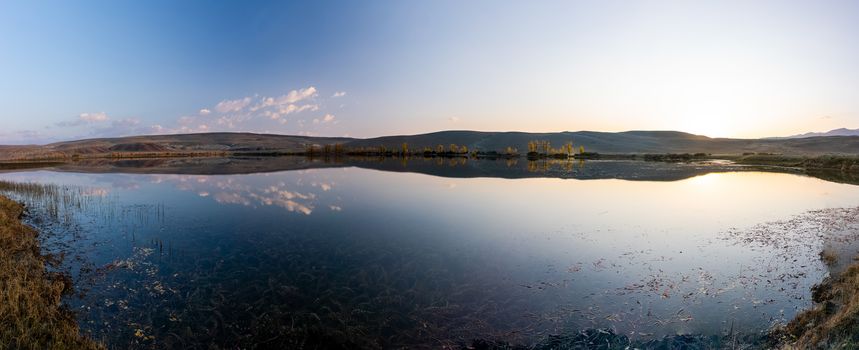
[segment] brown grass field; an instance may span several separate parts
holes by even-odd
[[[61,306],[61,295],[70,288],[70,282],[61,276],[46,272],[46,258],[41,255],[36,231],[22,223],[20,219],[24,209],[21,205],[0,195],[0,302],[0,349],[102,349],[102,346],[81,336],[72,314]]]

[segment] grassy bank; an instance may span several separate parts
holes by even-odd
[[[859,349],[859,262],[854,262],[844,270],[828,278],[812,289],[812,296],[815,306],[799,314],[787,324],[773,331],[772,336],[774,342],[773,346],[782,349]],[[825,250],[821,255],[821,259],[828,265],[832,266],[836,263],[834,255],[828,254]]]
[[[825,170],[855,173],[859,172],[859,157],[853,156],[846,156],[832,155],[813,157],[802,157],[781,155],[765,154],[755,154],[753,155],[745,155],[732,160],[740,164],[755,165],[777,166],[801,168],[809,170]]]
[[[67,278],[46,272],[46,258],[41,255],[35,230],[23,224],[20,219],[24,209],[21,205],[0,195],[0,302],[0,349],[101,349],[101,346],[81,336],[72,314],[61,306],[60,296],[71,287]]]

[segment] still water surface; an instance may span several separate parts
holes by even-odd
[[[474,339],[496,339],[525,344],[537,342],[549,335],[600,327],[643,340],[675,334],[723,335],[731,330],[758,333],[810,306],[809,288],[828,273],[817,257],[824,240],[805,241],[804,250],[787,257],[777,248],[738,239],[730,233],[817,209],[859,206],[859,187],[797,175],[760,172],[713,173],[676,181],[583,180],[550,178],[454,178],[348,167],[233,175],[95,174],[37,171],[0,174],[0,180],[52,184],[86,198],[47,220],[45,204],[30,198],[30,222],[48,233],[43,238],[46,250],[66,253],[62,268],[72,273],[78,287],[66,302],[76,311],[83,330],[117,347],[182,347],[310,344],[336,342],[368,347],[463,345]],[[25,202],[28,196],[10,193]]]

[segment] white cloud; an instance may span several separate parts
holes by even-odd
[[[56,123],[56,126],[65,127],[72,127],[79,126],[87,124],[105,122],[111,120],[105,112],[97,112],[95,113],[83,113],[79,114],[77,118],[73,120],[69,121],[64,121]]]
[[[282,108],[278,110],[280,114],[285,114],[296,113],[308,110],[312,111],[316,111],[319,109],[319,105],[312,104],[297,106],[299,105],[290,104],[286,108]]]
[[[294,113],[299,113],[305,111],[317,111],[319,108],[319,106],[314,104],[300,105],[293,104],[289,104],[285,106],[271,110],[266,110],[262,112],[262,115],[274,120],[280,121],[282,124],[286,124],[285,116]]]
[[[309,86],[304,88],[291,90],[282,95],[270,97],[256,95],[234,99],[222,100],[212,107],[201,108],[195,113],[177,117],[173,122],[153,124],[146,124],[135,118],[115,119],[103,112],[95,112],[81,113],[74,118],[45,128],[49,129],[55,126],[76,127],[78,134],[62,138],[65,139],[89,137],[105,137],[150,134],[167,134],[224,131],[243,131],[258,132],[265,130],[271,133],[286,132],[284,125],[288,124],[296,129],[303,129],[310,122],[317,124],[338,124],[339,120],[332,114],[326,114],[314,119],[287,119],[288,116],[323,110],[323,99],[317,100],[319,92],[315,87]],[[344,97],[347,92],[337,91],[331,97]],[[10,138],[9,134],[0,133],[5,138]],[[46,135],[39,138],[47,140]]]
[[[82,113],[79,115],[79,119],[86,122],[100,122],[107,121],[109,118],[106,114],[105,112],[100,112],[96,113]]]
[[[449,117],[448,120],[449,121],[453,123],[456,123],[460,121],[460,118],[459,118],[455,116],[451,116],[453,117]]]
[[[254,111],[269,107],[280,107],[293,104],[317,95],[317,91],[315,87],[311,86],[310,87],[297,90],[293,90],[284,95],[277,97],[263,97],[260,102],[250,109]]]
[[[331,114],[326,114],[320,119],[314,119],[313,122],[314,124],[325,123],[329,123],[334,121],[335,120],[335,116]]]
[[[294,103],[310,97],[316,96],[317,92],[314,86],[310,86],[310,87],[298,90],[294,90],[290,91],[287,95],[281,97],[281,99],[287,103]]]
[[[321,108],[318,104],[301,102],[319,95],[317,90],[314,86],[290,91],[284,95],[273,97],[261,97],[257,96],[231,100],[223,100],[215,106],[214,111],[219,114],[215,120],[214,124],[223,128],[235,130],[236,128],[247,127],[249,123],[261,116],[277,122],[282,125],[287,124],[286,115],[308,111],[317,111]],[[198,121],[190,121],[183,117],[176,121],[179,125],[187,126]],[[207,116],[214,112],[207,109],[200,109],[199,116]],[[255,129],[260,127],[258,122],[253,122]],[[210,124],[199,124],[204,127]]]
[[[221,113],[239,112],[243,110],[247,106],[251,103],[251,98],[246,96],[245,98],[233,100],[224,100],[220,102],[215,106],[215,110]]]

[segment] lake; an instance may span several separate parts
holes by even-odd
[[[515,344],[536,344],[553,335],[600,329],[643,341],[681,334],[721,337],[729,333],[755,337],[811,305],[810,288],[830,273],[817,255],[830,241],[815,228],[810,210],[859,207],[859,187],[797,174],[737,168],[722,164],[684,165],[622,161],[533,164],[498,161],[485,166],[452,162],[395,162],[370,167],[359,164],[305,164],[292,170],[269,169],[262,159],[258,169],[219,174],[205,171],[187,174],[161,167],[63,168],[0,173],[5,193],[29,205],[28,223],[42,230],[43,249],[62,258],[53,268],[72,274],[76,290],[64,300],[75,313],[84,332],[117,348],[170,347],[174,348],[334,346],[374,348],[464,346],[476,339],[498,340]],[[9,183],[48,184],[50,191],[26,190]],[[790,244],[775,242],[794,237]]]

